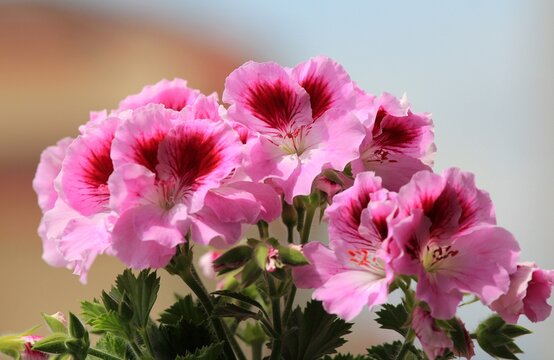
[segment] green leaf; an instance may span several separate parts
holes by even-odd
[[[246,303],[255,307],[262,311],[262,312],[266,317],[268,320],[270,319],[263,306],[257,301],[247,296],[240,293],[230,291],[226,290],[222,290],[213,292],[212,291],[212,295],[217,295],[225,297],[228,297]]]
[[[301,252],[295,249],[284,246],[278,246],[277,248],[279,252],[279,257],[283,263],[289,265],[293,266],[297,266],[308,265],[309,263],[308,261]]]
[[[169,308],[162,312],[159,321],[164,324],[169,325],[178,325],[182,320],[186,320],[196,325],[203,323],[206,319],[206,315],[204,309],[197,302],[196,304],[191,295],[187,295],[184,297],[180,298]]]
[[[125,340],[110,333],[106,333],[97,342],[95,347],[108,353],[118,357],[122,359],[127,359],[131,357],[131,354],[128,348],[127,343]]]
[[[239,322],[250,318],[258,320],[262,318],[262,312],[256,313],[231,303],[227,303],[225,304],[219,304],[215,307],[213,312],[213,316],[220,317],[231,317],[235,318]]]
[[[159,278],[155,272],[150,273],[149,270],[142,270],[137,277],[128,269],[116,278],[116,284],[117,288],[121,294],[126,294],[133,309],[133,320],[138,327],[145,328],[148,323],[151,309],[155,302],[160,284]]]
[[[101,334],[108,333],[112,333],[113,335],[125,338],[129,336],[126,328],[119,318],[118,314],[112,311],[109,312],[103,314],[90,322],[89,324],[92,328],[92,332]]]
[[[185,319],[181,319],[177,324],[171,325],[162,324],[158,327],[152,325],[147,328],[147,332],[154,354],[155,360],[172,360],[179,356],[183,356],[190,353],[194,353],[199,349],[213,343],[215,338],[206,324],[196,325],[190,322]]]
[[[472,340],[468,332],[465,327],[464,323],[458,318],[454,318],[447,320],[435,320],[435,324],[444,330],[453,342],[455,352],[458,356],[462,356],[467,358],[471,358],[474,354]]]
[[[514,354],[522,353],[522,350],[517,346],[513,340],[516,337],[530,333],[530,331],[520,326],[505,323],[504,320],[497,315],[493,315],[479,325],[476,331],[476,337],[479,344],[482,349],[492,356],[508,359],[516,360],[519,358]]]
[[[243,288],[247,287],[253,283],[259,278],[262,271],[254,260],[250,260],[245,264],[240,276],[240,281]]]
[[[283,334],[282,345],[282,358],[286,360],[294,360],[298,359],[311,360],[319,359],[325,355],[334,353],[338,347],[342,346],[347,341],[342,337],[349,334],[352,324],[348,323],[334,315],[328,314],[323,308],[321,302],[317,301],[310,301],[303,312],[298,306],[291,314],[287,326],[287,331]]]
[[[397,356],[402,346],[402,341],[395,341],[391,343],[386,343],[374,346],[368,349],[368,360],[387,360],[396,359]],[[406,354],[403,359],[406,360],[422,360],[426,358],[423,353],[412,345],[410,345],[409,350]]]
[[[67,329],[65,325],[59,320],[55,317],[51,315],[44,313],[41,314],[49,329],[54,333],[58,332],[61,333],[67,333]]]
[[[259,323],[255,322],[246,322],[244,327],[237,329],[236,335],[243,341],[247,344],[251,345],[254,344],[258,344],[263,343],[267,340],[267,336],[262,328]]]
[[[92,301],[94,302],[84,301],[81,302],[81,314],[85,322],[90,325],[99,317],[107,312],[103,305],[102,305],[96,300]]]
[[[174,360],[216,360],[220,359],[220,355],[222,354],[222,347],[223,349],[222,343],[215,343],[208,346],[206,346],[198,350],[191,354],[191,353],[183,356],[179,356]]]
[[[393,330],[397,332],[403,336],[405,336],[407,332],[406,324],[408,320],[408,313],[405,308],[403,304],[394,305],[390,304],[384,304],[380,310],[376,312],[377,317],[376,322],[380,324],[380,328]]]

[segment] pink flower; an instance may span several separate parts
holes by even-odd
[[[193,103],[200,93],[198,90],[192,89],[187,86],[187,81],[177,78],[171,81],[169,81],[164,79],[153,85],[145,86],[140,93],[134,95],[130,95],[120,102],[119,106],[119,110],[135,109],[148,104],[162,104],[165,108],[177,111],[181,111],[184,107]]]
[[[521,263],[517,265],[517,271],[510,276],[510,287],[508,292],[499,298],[490,305],[491,309],[497,312],[506,322],[513,323],[517,323],[519,316],[524,315],[534,322],[542,321],[549,317],[551,312],[552,307],[546,302],[551,295],[552,287],[554,283],[554,271],[550,270],[543,270],[539,268],[533,263]]]
[[[209,98],[199,97],[194,104],[178,113],[164,108],[159,105],[148,105],[134,110],[132,116],[119,127],[115,135],[112,154],[115,170],[109,181],[109,187],[112,194],[110,206],[120,216],[113,228],[113,246],[117,256],[132,268],[159,267],[165,266],[175,251],[175,247],[185,241],[185,236],[190,229],[192,241],[224,247],[237,241],[242,233],[242,223],[254,223],[261,219],[271,221],[280,214],[280,199],[268,185],[254,183],[236,174],[242,163],[243,144],[235,131],[214,112],[213,103]]]
[[[245,166],[246,173],[255,181],[269,180],[283,191],[287,202],[291,204],[293,196],[309,194],[315,177],[326,167],[343,170],[347,163],[359,156],[358,147],[364,135],[364,130],[354,113],[353,85],[343,68],[328,58],[316,57],[291,69],[285,69],[274,63],[262,63],[248,62],[229,75],[223,96],[223,100],[231,105],[228,111],[229,119],[243,124],[256,134],[258,138],[248,142],[249,146]]]
[[[395,191],[408,182],[413,174],[422,170],[430,170],[431,158],[435,150],[433,129],[433,125],[429,114],[415,114],[411,112],[410,107],[405,98],[398,100],[387,92],[375,99],[367,96],[361,98],[366,107],[367,117],[364,124],[366,128],[366,135],[360,147],[360,157],[352,162],[352,169],[354,174],[364,171],[373,171],[383,179],[383,187]]]
[[[345,175],[341,172],[337,172],[332,170],[325,170],[319,175],[318,175],[314,181],[313,186],[325,194],[327,202],[331,204],[333,198],[336,194],[353,185],[353,180]]]
[[[453,317],[464,293],[471,293],[478,296],[487,306],[508,290],[510,274],[514,272],[519,254],[519,246],[511,234],[503,228],[494,225],[495,221],[493,207],[488,194],[476,188],[472,174],[462,172],[454,168],[445,170],[442,176],[425,171],[415,174],[410,182],[401,188],[398,195],[399,213],[391,229],[392,240],[389,244],[390,264],[397,274],[418,275],[416,294],[417,298],[428,303],[433,318],[446,319]]]
[[[430,313],[418,306],[414,309],[412,317],[412,323],[411,325],[415,332],[422,346],[425,353],[430,360],[434,360],[438,357],[444,354],[445,350],[453,348],[453,343],[446,333],[436,325],[434,320]]]
[[[215,279],[216,275],[216,271],[213,263],[222,253],[215,251],[208,251],[200,257],[198,262],[201,270],[204,276],[209,279]]]
[[[28,335],[30,336],[24,336],[23,339],[25,341],[24,345],[24,349],[21,355],[21,360],[44,360],[49,358],[48,354],[38,351],[33,350],[32,347],[35,343],[44,337],[40,336]]]
[[[293,269],[294,281],[299,288],[315,288],[314,298],[322,301],[326,311],[336,314],[345,320],[351,320],[360,313],[364,306],[372,307],[383,303],[387,300],[388,288],[394,275],[387,265],[387,254],[383,251],[388,235],[387,218],[392,215],[395,208],[394,195],[381,187],[381,180],[368,171],[357,176],[352,187],[335,196],[333,203],[325,212],[325,217],[328,221],[330,244],[329,248],[317,242],[307,244],[303,249],[304,254],[311,264]]]

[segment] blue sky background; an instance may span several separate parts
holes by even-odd
[[[273,60],[289,67],[314,55],[327,55],[342,63],[354,80],[367,90],[376,93],[387,91],[399,96],[406,92],[414,110],[433,112],[437,147],[436,170],[457,166],[476,173],[478,185],[489,191],[496,205],[499,223],[514,233],[522,245],[524,259],[533,259],[543,267],[554,268],[554,243],[551,228],[554,198],[551,181],[554,170],[552,136],[554,129],[552,115],[554,31],[552,6],[546,1],[520,1],[502,0],[480,1],[305,1],[301,2],[235,1],[120,1],[98,0],[93,2],[53,1],[65,6],[111,14],[116,17],[131,17],[181,30],[192,36],[203,37],[216,46],[227,48],[259,61]],[[531,327],[535,334],[519,341],[526,353],[521,359],[543,359],[548,347],[548,340],[554,330],[554,319]],[[481,306],[472,306],[463,312],[471,325],[487,315]],[[357,331],[362,331],[371,316],[365,313],[358,321]],[[480,354],[479,359],[489,358]]]

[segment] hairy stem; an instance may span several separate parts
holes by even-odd
[[[309,240],[310,233],[313,220],[315,212],[317,208],[317,207],[311,204],[307,206],[305,220],[304,219],[304,224],[301,236],[301,244],[306,244]]]
[[[272,345],[272,353],[270,359],[272,360],[276,360],[280,359],[281,351],[281,339],[280,339],[282,332],[281,319],[280,298],[278,297],[274,281],[271,275],[267,274],[266,277],[268,285],[271,301],[273,324],[273,328],[276,332],[277,336],[273,338]]]
[[[405,339],[400,349],[400,350],[395,358],[395,360],[404,360],[405,357],[409,350],[409,349],[413,342],[415,338],[415,334],[414,330],[410,328],[406,334]]]

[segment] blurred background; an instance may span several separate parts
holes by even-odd
[[[116,107],[119,100],[162,78],[182,77],[204,92],[222,91],[225,76],[246,60],[273,60],[290,67],[314,55],[326,55],[338,60],[364,89],[376,93],[387,91],[399,96],[406,92],[414,110],[432,112],[436,128],[436,171],[453,165],[476,173],[478,185],[490,192],[495,204],[499,223],[514,233],[522,246],[522,258],[536,261],[541,267],[554,268],[554,238],[551,231],[554,215],[554,120],[554,7],[550,1],[517,1],[505,0],[449,2],[430,1],[348,2],[311,1],[274,4],[252,0],[239,2],[211,1],[63,1],[44,0],[38,1],[0,1],[0,334],[23,330],[41,322],[40,312],[77,311],[81,299],[91,299],[110,286],[116,274],[123,268],[115,259],[100,257],[93,267],[85,287],[68,270],[51,268],[41,261],[41,243],[35,231],[41,217],[31,183],[41,150],[63,137],[77,135],[77,127],[88,119],[88,111]],[[554,328],[554,317],[540,324],[523,323],[535,332],[517,342],[526,352],[522,359],[552,359],[549,344]],[[377,330],[367,310],[358,319],[347,350],[361,352],[370,345],[389,339],[389,334]],[[164,275],[158,310],[170,304],[174,293],[186,292],[179,282]],[[481,305],[469,306],[461,312],[471,328],[489,314]],[[479,352],[477,359],[489,358]]]

